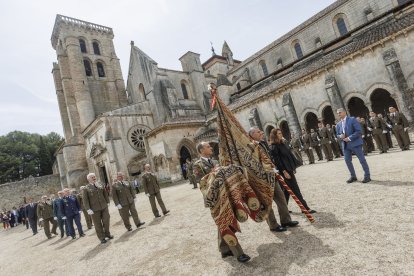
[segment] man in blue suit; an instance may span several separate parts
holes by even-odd
[[[342,145],[345,161],[349,171],[351,175],[351,178],[347,180],[347,183],[351,183],[357,180],[354,167],[352,163],[352,153],[355,153],[361,164],[364,171],[364,178],[361,183],[366,183],[371,181],[369,168],[364,155],[362,147],[363,141],[361,135],[361,127],[358,121],[353,117],[348,117],[345,110],[341,108],[337,110],[340,120],[336,126],[336,133],[338,138],[342,140]]]
[[[25,215],[28,220],[31,230],[32,228],[33,235],[36,235],[37,233],[37,219],[38,221],[37,214],[37,203],[35,203],[33,202],[33,198],[29,198],[28,201],[28,203],[25,208]]]
[[[58,198],[53,201],[53,208],[54,220],[57,221],[60,230],[61,236],[61,238],[63,238],[66,231],[66,235],[69,236],[69,232],[66,222],[66,220],[62,218],[66,216],[64,215],[63,210],[63,191],[59,191],[58,194]]]
[[[63,212],[64,216],[63,219],[66,219],[69,232],[69,235],[72,236],[72,239],[76,239],[76,236],[73,224],[74,221],[76,225],[80,236],[80,237],[84,237],[86,235],[83,233],[82,226],[80,220],[80,215],[82,212],[80,205],[76,197],[70,194],[70,190],[68,189],[64,189],[63,208]]]

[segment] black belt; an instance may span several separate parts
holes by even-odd
[[[400,123],[394,123],[394,125],[403,125]]]

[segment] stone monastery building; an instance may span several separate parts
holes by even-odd
[[[351,116],[366,116],[370,109],[380,114],[391,105],[395,105],[412,123],[414,119],[414,5],[412,1],[402,0],[339,0],[243,61],[236,60],[228,44],[225,41],[220,55],[214,53],[207,61],[202,62],[198,53],[188,51],[181,57],[182,71],[160,68],[155,60],[147,55],[132,40],[127,82],[125,83],[113,43],[114,33],[111,28],[57,14],[51,40],[57,55],[57,62],[53,63],[53,74],[65,137],[65,142],[57,153],[57,163],[61,181],[64,186],[77,187],[86,183],[86,174],[94,171],[101,182],[108,183],[115,177],[117,171],[123,171],[131,180],[139,175],[145,163],[150,163],[160,179],[175,181],[182,178],[181,164],[188,158],[197,158],[196,144],[201,141],[211,141],[216,148],[215,113],[209,109],[211,97],[207,89],[208,82],[217,83],[219,94],[247,130],[252,126],[258,126],[268,135],[271,129],[280,127],[288,138],[292,132],[299,135],[301,128],[315,128],[319,119],[327,123],[335,123],[334,111],[343,106]]]

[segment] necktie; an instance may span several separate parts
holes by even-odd
[[[209,164],[212,165],[212,163],[211,159],[208,159]]]

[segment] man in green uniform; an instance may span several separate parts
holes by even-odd
[[[310,129],[311,145],[315,150],[316,153],[318,157],[318,161],[322,161],[323,159],[322,151],[321,148],[320,139],[317,131],[316,133],[314,129]]]
[[[388,143],[387,143],[385,134],[387,130],[386,131],[386,126],[384,121],[382,119],[378,118],[375,112],[371,111],[370,114],[370,120],[369,118],[370,123],[370,127],[368,127],[368,130],[372,131],[372,134],[375,141],[380,152],[381,153],[387,153],[388,147]]]
[[[294,153],[295,158],[303,164],[303,159],[301,154],[302,148],[303,150],[302,144],[299,138],[296,138],[294,133],[291,134],[290,147],[291,148],[293,155]]]
[[[51,233],[51,232],[56,235],[57,235],[57,224],[54,219],[53,212],[53,206],[51,200],[45,195],[41,197],[41,201],[38,203],[37,208],[37,215],[39,222],[43,223],[44,230],[45,234],[48,239],[52,238]],[[50,233],[50,224],[52,224],[52,230]]]
[[[151,168],[150,164],[146,164],[144,167],[144,173],[142,177],[142,184],[144,188],[145,193],[149,198],[150,203],[151,205],[152,211],[155,217],[160,217],[160,215],[155,202],[155,198],[156,198],[159,205],[162,210],[163,214],[165,215],[171,211],[167,210],[161,197],[159,184],[156,176],[151,172]]]
[[[337,140],[334,128],[332,128],[330,124],[326,124],[326,127],[328,131],[329,136],[329,140],[330,140],[333,153],[335,157],[335,158],[339,158],[341,156],[341,152],[339,144]]]
[[[302,137],[301,137],[303,142],[304,150],[307,155],[309,162],[309,164],[314,164],[315,162],[315,158],[313,153],[311,137],[309,133],[304,129],[302,129]]]
[[[320,143],[326,159],[328,162],[331,161],[333,161],[333,154],[331,144],[331,142],[329,138],[329,134],[328,130],[323,123],[324,122],[319,122],[318,125],[318,134],[320,141]]]
[[[109,230],[110,221],[110,217],[109,213],[108,208],[110,201],[107,193],[103,186],[97,183],[95,174],[90,172],[87,176],[88,183],[82,191],[82,196],[83,204],[86,209],[88,214],[91,215],[97,236],[102,244],[107,242],[105,238],[114,239]]]
[[[395,107],[390,107],[389,109],[390,115],[389,117],[392,124],[392,129],[393,133],[397,140],[397,142],[399,146],[403,151],[408,150],[409,150],[410,143],[408,133],[408,128],[409,126],[408,121],[405,116],[405,115],[397,111]]]
[[[131,225],[129,219],[130,213],[137,228],[141,226],[146,223],[140,221],[135,205],[136,195],[132,184],[124,180],[124,176],[122,172],[117,172],[117,181],[113,184],[112,191],[112,198],[115,204],[119,211],[121,217],[124,223],[124,224],[128,231],[132,231]]]
[[[200,159],[195,162],[193,166],[193,172],[195,176],[197,184],[202,178],[206,175],[210,173],[218,164],[217,162],[211,159],[213,153],[213,149],[208,142],[202,142],[197,145],[197,150],[200,155]],[[222,258],[225,258],[229,256],[235,256],[239,262],[246,262],[250,260],[250,257],[244,253],[239,243],[235,246],[229,246],[222,238],[219,231],[218,233],[218,245]]]

